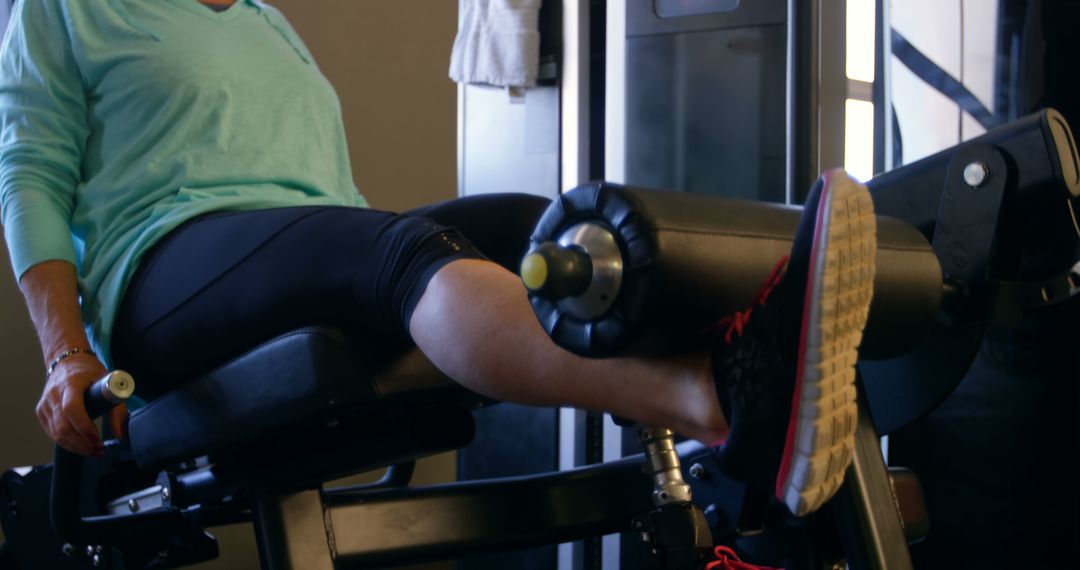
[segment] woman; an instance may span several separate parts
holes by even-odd
[[[749,309],[733,318],[733,330],[714,352],[661,360],[580,358],[556,347],[537,323],[517,276],[489,260],[459,232],[428,217],[398,215],[369,209],[353,185],[337,97],[281,13],[257,0],[24,0],[16,6],[0,60],[0,207],[14,268],[39,335],[48,377],[36,416],[56,443],[79,454],[102,454],[102,442],[82,407],[83,390],[112,366],[125,367],[139,379],[140,395],[149,399],[281,332],[308,324],[329,324],[413,341],[443,372],[470,389],[496,399],[543,406],[563,405],[608,412],[642,423],[667,426],[699,441],[720,442],[715,455],[726,470],[754,484],[775,485],[775,492],[796,515],[814,511],[838,488],[852,451],[854,354],[868,310],[874,245],[873,218],[865,188],[846,181],[818,185],[811,194],[784,278],[778,270]],[[536,216],[537,203],[520,199],[521,217]],[[122,433],[123,409],[109,417],[115,433]],[[840,419],[841,429],[820,431]]]

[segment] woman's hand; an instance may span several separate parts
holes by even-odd
[[[49,437],[62,447],[80,455],[101,457],[105,451],[99,431],[87,414],[84,401],[84,393],[92,384],[106,375],[109,371],[91,354],[77,354],[63,360],[48,378],[41,398],[36,408],[36,416]],[[127,414],[126,407],[122,405],[113,409],[108,416],[111,430],[116,437],[123,437],[123,421]]]
[[[102,456],[104,448],[98,431],[85,410],[84,394],[88,387],[107,374],[106,367],[91,353],[77,353],[61,360],[48,378],[41,398],[36,409],[36,416],[46,432],[57,444],[70,451],[84,455]],[[33,266],[20,277],[20,284],[39,338],[46,368],[58,354],[75,347],[86,347],[90,345],[82,321],[75,266],[67,261],[51,260]],[[123,421],[127,414],[125,406],[121,405],[111,411],[108,418],[112,432],[117,437],[123,437]]]

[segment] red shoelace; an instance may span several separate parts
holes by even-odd
[[[717,560],[710,562],[705,566],[705,570],[780,570],[775,568],[756,565],[743,562],[731,548],[724,546],[716,546],[713,553]]]
[[[732,334],[736,333],[741,336],[744,328],[749,321],[753,311],[756,307],[764,305],[771,293],[782,280],[784,273],[784,268],[789,258],[786,254],[778,261],[765,281],[747,308],[741,311],[736,311],[733,315],[722,317],[704,332],[718,335],[725,326],[724,341],[729,345],[732,341]]]

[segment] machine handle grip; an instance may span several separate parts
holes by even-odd
[[[116,516],[85,517],[81,516],[83,458],[56,445],[55,449],[50,498],[50,519],[58,537],[64,542],[82,544],[101,543],[121,532],[123,527]],[[117,369],[98,380],[85,391],[84,399],[87,412],[92,419],[101,416],[117,405],[129,399],[134,391],[134,379],[126,372]],[[145,521],[153,525],[162,516],[154,514]]]
[[[146,536],[192,533],[192,529],[179,510],[174,508],[149,510],[128,515],[112,515],[82,516],[84,503],[82,473],[85,458],[56,445],[55,449],[50,498],[50,519],[57,536],[63,542],[79,545],[109,545],[141,544]],[[134,381],[130,374],[117,370],[94,383],[84,394],[87,411],[92,417],[96,417],[128,399],[134,391]],[[140,533],[131,533],[132,528],[140,528]]]
[[[131,375],[123,370],[117,370],[111,372],[90,386],[84,394],[85,405],[88,413],[92,419],[102,416],[114,407],[126,401],[134,392],[135,384]]]

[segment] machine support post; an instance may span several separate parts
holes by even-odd
[[[858,396],[860,410],[855,437],[855,451],[852,465],[848,469],[845,482],[830,503],[835,511],[846,558],[850,567],[862,570],[912,570],[912,563],[893,485],[886,467],[872,419],[867,412],[869,408],[860,380]]]
[[[336,567],[332,528],[326,515],[321,489],[310,489],[288,494],[269,492],[258,493],[253,500],[253,517],[263,570],[332,570]]]
[[[673,503],[689,503],[692,499],[690,487],[682,477],[680,459],[675,447],[673,430],[665,428],[643,427],[639,429],[639,437],[645,452],[645,471],[652,479],[654,487],[652,497],[654,505],[658,507]]]
[[[647,570],[680,570],[699,567],[713,546],[710,529],[701,509],[692,503],[691,489],[682,476],[680,458],[674,442],[674,432],[668,428],[640,427],[638,434],[645,451],[644,471],[651,477],[653,485],[652,500],[657,509],[635,518],[633,524],[635,531],[639,532],[646,547],[643,567]]]

